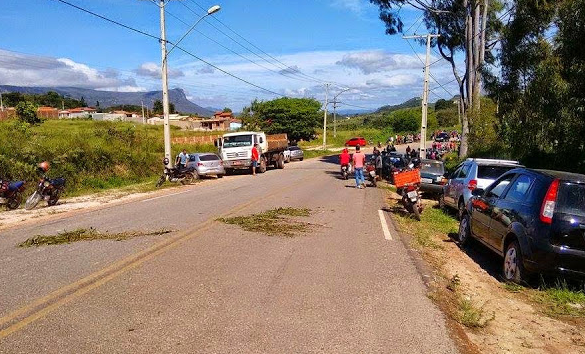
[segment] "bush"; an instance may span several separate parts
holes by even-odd
[[[38,124],[43,121],[37,116],[37,106],[32,103],[25,101],[21,101],[16,105],[15,109],[17,118],[23,123],[34,124]]]

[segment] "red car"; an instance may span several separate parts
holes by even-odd
[[[354,147],[359,145],[360,147],[365,146],[366,146],[366,139],[362,137],[355,137],[357,138],[352,138],[348,140],[345,142],[345,146],[352,146]]]

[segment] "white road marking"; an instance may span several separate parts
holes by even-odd
[[[392,236],[390,232],[384,215],[384,211],[382,210],[378,210],[384,236],[386,240],[393,240]]]
[[[186,190],[188,191],[183,191],[170,194],[162,195],[164,196],[159,196],[143,200],[142,201],[142,202],[146,202],[158,199],[163,198],[180,194],[182,194],[187,193],[192,191],[190,190]]]

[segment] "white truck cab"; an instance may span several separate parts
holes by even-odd
[[[286,134],[267,135],[263,132],[238,132],[225,134],[219,140],[218,144],[219,153],[223,161],[226,172],[235,169],[245,169],[251,167],[251,154],[254,144],[258,144],[258,149],[260,157],[260,162],[259,171],[264,172],[268,164],[273,164],[278,168],[284,168],[284,158],[283,153],[287,146],[288,142]]]

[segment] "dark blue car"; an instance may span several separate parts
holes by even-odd
[[[521,282],[530,279],[530,275],[552,273],[570,277],[585,278],[585,175],[554,171],[517,168],[505,173],[484,190],[476,188],[465,209],[460,224],[458,237],[460,244],[465,244],[472,236],[504,258],[503,269],[503,276],[506,281]]]

